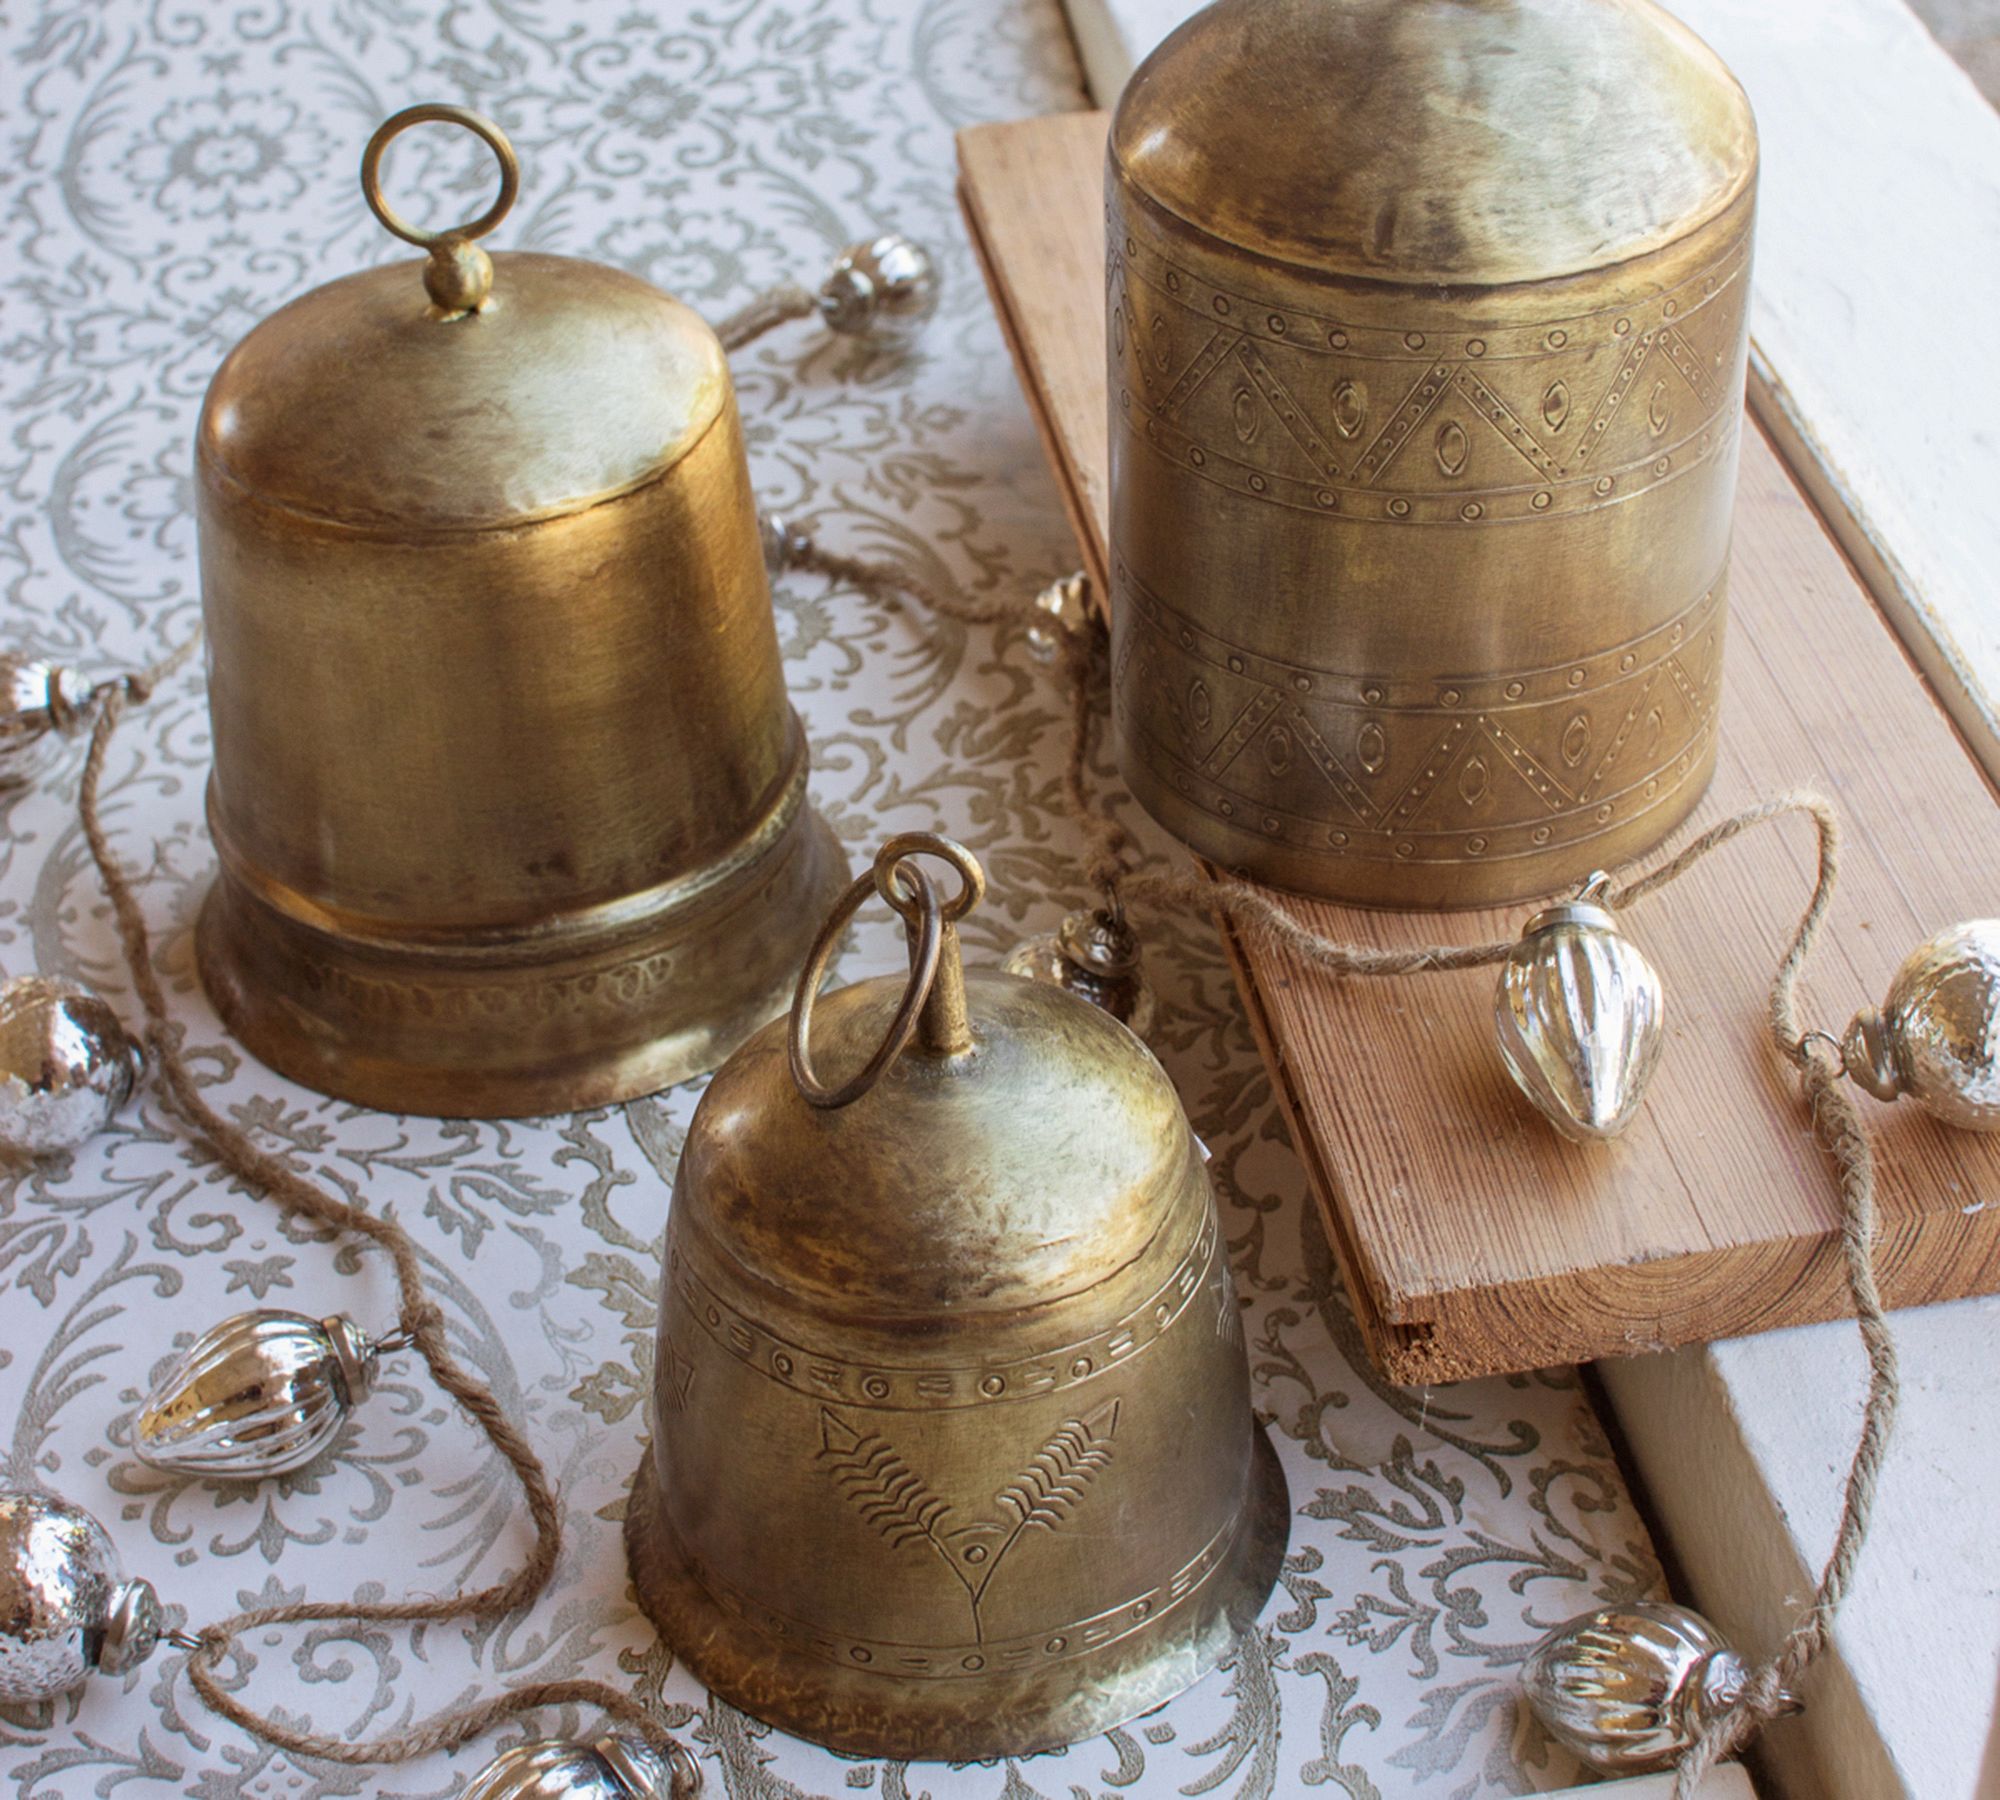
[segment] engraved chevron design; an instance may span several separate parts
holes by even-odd
[[[821,1407],[819,1460],[851,1506],[896,1549],[922,1541],[945,1564],[967,1595],[975,1641],[985,1642],[981,1607],[985,1593],[1012,1549],[1032,1527],[1056,1532],[1086,1497],[1089,1487],[1110,1460],[1122,1402],[1114,1397],[1082,1417],[1064,1421],[1015,1477],[1003,1484],[992,1502],[1001,1516],[980,1515],[954,1527],[952,1506],[933,1491],[882,1435],[860,1431],[830,1408]]]
[[[920,1539],[937,1544],[936,1526],[949,1511],[948,1504],[931,1492],[886,1440],[877,1435],[859,1433],[829,1409],[822,1409],[820,1454],[837,1486],[865,1520],[879,1530],[895,1548]]]
[[[1020,1529],[1038,1525],[1054,1531],[1082,1499],[1097,1472],[1109,1462],[1119,1403],[1114,1400],[1085,1419],[1066,1421],[1015,1480],[1000,1491],[997,1501],[1018,1513]]]

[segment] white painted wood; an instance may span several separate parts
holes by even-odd
[[[1674,1779],[1669,1773],[1575,1787],[1545,1795],[1542,1800],[1673,1800]],[[1748,1776],[1740,1766],[1732,1764],[1713,1771],[1701,1784],[1695,1800],[1758,1800]]]
[[[1897,1313],[1903,1400],[1870,1535],[1827,1657],[1809,1676],[1809,1713],[1769,1728],[1762,1759],[1781,1800],[2000,1800],[2000,1356],[2000,1297]],[[1653,1503],[1703,1610],[1750,1653],[1768,1653],[1810,1591],[1835,1531],[1867,1371],[1853,1328],[1829,1324],[1599,1366]]]
[[[1668,0],[1740,75],[1758,111],[1764,152],[1750,395],[1989,772],[2000,769],[2000,120],[1900,0]],[[1898,1314],[1906,1393],[1871,1539],[1829,1655],[1810,1677],[1811,1711],[1766,1733],[1762,1759],[1782,1800],[2000,1800],[2000,1330],[2000,1298]],[[1821,1326],[1601,1367],[1696,1603],[1754,1653],[1772,1648],[1812,1585],[1834,1530],[1863,1387],[1863,1358],[1850,1326]],[[1109,105],[1141,55],[1197,7],[1197,0],[1067,0],[1095,96]]]

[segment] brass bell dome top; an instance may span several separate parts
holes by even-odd
[[[972,1311],[1006,1311],[1064,1299],[1098,1285],[1135,1258],[1162,1223],[1152,1201],[1180,1179],[1193,1148],[1170,1080],[1142,1043],[1113,1017],[1059,990],[989,969],[964,972],[973,1044],[960,1058],[900,1057],[855,1104],[819,1111],[800,1097],[788,1067],[785,1021],[770,1024],[716,1075],[685,1145],[676,1207],[692,1207],[681,1223],[754,1277],[781,1270],[787,1289],[903,1318]],[[884,1038],[902,983],[866,982],[830,994],[814,1013],[814,1058],[822,1067],[853,1068]]]
[[[731,393],[726,357],[712,329],[692,310],[644,280],[597,263],[534,252],[484,253],[473,240],[504,216],[516,186],[511,149],[480,117],[453,107],[412,108],[392,125],[444,118],[481,132],[501,159],[505,181],[499,203],[473,226],[437,235],[410,228],[383,203],[377,183],[382,134],[364,168],[364,188],[376,213],[393,232],[432,251],[422,281],[407,261],[352,274],[305,293],[253,329],[224,360],[211,386],[198,428],[198,454],[209,468],[257,500],[327,524],[402,534],[490,530],[580,510],[638,487],[682,460],[715,421]]]
[[[1049,1305],[1099,1286],[1133,1263],[1160,1230],[1180,1230],[1186,1221],[1161,1215],[1160,1197],[1184,1186],[1189,1159],[1198,1154],[1170,1078],[1142,1042],[1108,1013],[1056,988],[991,969],[962,970],[953,923],[984,891],[978,863],[947,839],[895,839],[861,880],[803,976],[799,1008],[750,1039],[715,1077],[689,1130],[676,1191],[678,1224],[753,1279],[781,1278],[788,1294],[902,1320]],[[815,1001],[827,953],[854,907],[876,893],[902,910],[917,951],[927,929],[936,940],[935,975],[908,988],[898,979],[864,981]],[[962,880],[958,894],[939,903],[912,877],[911,850],[950,857]],[[821,1087],[813,1068],[858,1071],[838,1091]]]
[[[1648,253],[1722,212],[1755,177],[1756,130],[1745,92],[1705,43],[1648,0],[1219,0],[1165,39],[1131,78],[1113,120],[1110,154],[1141,194],[1194,228],[1239,249],[1328,275],[1427,285],[1496,285],[1561,277]]]

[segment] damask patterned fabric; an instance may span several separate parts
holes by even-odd
[[[951,131],[965,124],[1083,103],[1055,0],[23,0],[4,35],[0,373],[6,406],[0,522],[9,639],[96,676],[161,654],[197,619],[189,444],[202,389],[229,345],[287,297],[359,265],[405,255],[364,212],[354,166],[373,124],[414,98],[458,99],[498,116],[523,155],[525,192],[495,244],[602,258],[649,277],[717,316],[775,280],[813,276],[843,241],[896,225],[939,246],[948,298],[914,355],[877,354],[798,325],[746,352],[738,368],[758,494],[842,546],[887,555],[966,594],[1029,593],[1075,554],[955,213]],[[445,1123],[364,1113],[285,1084],[232,1046],[192,977],[190,923],[213,863],[199,808],[208,743],[198,675],[187,673],[124,729],[108,775],[108,821],[158,935],[160,967],[212,1098],[298,1163],[415,1231],[461,1352],[485,1371],[558,1474],[573,1529],[557,1584],[534,1613],[490,1630],[290,1632],[254,1640],[246,1691],[324,1729],[366,1736],[506,1682],[596,1674],[657,1698],[727,1799],[1216,1795],[1477,1796],[1562,1787],[1576,1772],[1514,1709],[1513,1668],[1545,1626],[1600,1600],[1656,1589],[1652,1551],[1571,1372],[1405,1394],[1371,1376],[1213,934],[1201,920],[1159,926],[1149,940],[1168,1011],[1158,1044],[1214,1157],[1260,1406],[1274,1423],[1297,1510],[1283,1588],[1225,1669],[1164,1711],[1061,1754],[967,1769],[843,1762],[708,1700],[630,1604],[617,1523],[641,1444],[662,1219],[697,1084],[625,1107],[535,1122]],[[507,1475],[406,1357],[313,1471],[247,1488],[164,1479],[130,1454],[134,1407],[173,1348],[226,1313],[266,1303],[389,1323],[389,1271],[220,1178],[148,1094],[83,1153],[0,1184],[0,1476],[49,1486],[95,1511],[182,1621],[282,1599],[447,1590],[510,1565],[524,1532]],[[1017,635],[945,625],[791,578],[777,597],[790,682],[814,741],[816,796],[858,859],[890,831],[946,829],[985,857],[995,898],[969,924],[972,953],[991,957],[1074,902],[1074,835],[1057,808],[1063,707]],[[390,1771],[296,1768],[201,1712],[170,1653],[49,1707],[0,1714],[0,1776],[24,1797],[445,1795],[505,1741]],[[135,1013],[74,816],[76,750],[35,790],[0,800],[0,966],[85,978]],[[483,208],[492,173],[479,147],[432,129],[398,146],[391,186],[422,223]],[[900,944],[881,921],[863,928],[841,966],[847,977],[895,966]]]

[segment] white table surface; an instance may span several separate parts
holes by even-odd
[[[312,283],[400,254],[363,211],[354,170],[368,131],[405,102],[444,97],[495,112],[522,151],[524,194],[494,244],[594,256],[649,275],[717,317],[769,282],[812,274],[844,240],[898,224],[940,247],[949,297],[914,358],[871,357],[797,325],[739,360],[756,490],[840,544],[885,552],[963,590],[1029,594],[1075,551],[954,209],[952,130],[1084,100],[1055,0],[865,0],[838,5],[662,0],[33,0],[1,37],[0,544],[9,637],[96,675],[157,654],[195,620],[188,442],[204,383],[252,323]],[[254,1643],[253,1696],[357,1737],[510,1681],[591,1673],[661,1698],[726,1799],[1205,1795],[1454,1800],[1564,1787],[1575,1767],[1514,1718],[1514,1665],[1546,1625],[1658,1580],[1649,1542],[1570,1371],[1405,1395],[1367,1371],[1217,944],[1203,922],[1157,936],[1154,963],[1172,1010],[1160,1047],[1215,1158],[1261,1408],[1273,1416],[1297,1511],[1284,1586],[1230,1666],[1159,1715],[1058,1756],[968,1769],[839,1762],[707,1699],[629,1602],[616,1518],[640,1449],[661,1231],[676,1154],[699,1089],[553,1121],[453,1125],[358,1112],[285,1084],[232,1047],[193,981],[188,929],[214,860],[199,815],[208,743],[198,674],[187,674],[126,728],[108,771],[108,829],[142,882],[163,972],[213,1098],[306,1168],[403,1218],[421,1243],[461,1352],[491,1378],[558,1473],[571,1527],[567,1557],[541,1606],[495,1631],[272,1633]],[[433,1591],[494,1574],[523,1548],[515,1494],[410,1363],[396,1364],[325,1467],[249,1489],[165,1479],[131,1457],[133,1408],[175,1344],[231,1311],[267,1303],[385,1323],[391,1288],[380,1260],[319,1239],[206,1168],[149,1094],[71,1163],[0,1181],[0,1480],[44,1483],[96,1512],[179,1618],[200,1622],[259,1598]],[[1074,904],[1074,839],[1054,808],[1064,735],[1059,697],[1018,640],[932,624],[794,579],[778,595],[789,680],[815,745],[814,794],[858,857],[893,830],[945,828],[986,856],[995,896],[967,934],[985,957]],[[35,1800],[448,1794],[495,1745],[389,1772],[295,1768],[203,1714],[169,1654],[53,1706],[0,1715],[0,1779]],[[0,969],[82,976],[133,1010],[74,821],[75,752],[37,792],[0,801]],[[440,183],[454,216],[485,205],[485,154],[416,133],[391,158],[393,193]],[[895,934],[871,922],[843,964],[848,977],[892,965]]]

